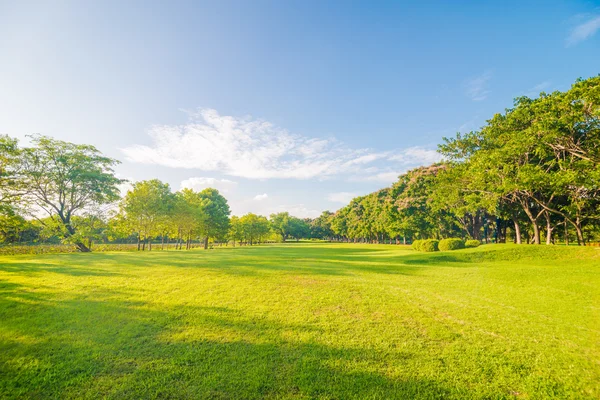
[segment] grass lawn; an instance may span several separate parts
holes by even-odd
[[[103,253],[0,257],[0,398],[211,398],[222,399],[281,398],[369,399],[408,398],[440,399],[499,398],[600,398],[600,248],[494,245],[436,254],[417,253],[402,246],[335,244],[289,244],[203,250],[142,253]]]

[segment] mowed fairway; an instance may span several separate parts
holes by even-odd
[[[0,398],[213,398],[222,399],[281,398],[438,398],[442,399],[495,398],[600,398],[600,249],[496,245],[445,253],[421,254],[400,246],[336,244],[289,244],[203,250],[142,253],[106,253],[0,257]]]

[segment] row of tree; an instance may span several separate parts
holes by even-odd
[[[188,189],[173,193],[169,185],[156,179],[138,182],[121,199],[119,187],[124,181],[117,178],[112,169],[119,161],[105,157],[92,146],[78,145],[41,136],[31,136],[32,147],[19,147],[17,141],[7,136],[0,136],[0,241],[5,243],[34,242],[63,242],[75,244],[81,252],[90,252],[93,242],[136,241],[139,250],[151,250],[153,241],[160,240],[161,248],[174,242],[177,249],[189,249],[193,241],[202,240],[204,247],[208,249],[209,241],[246,243],[250,245],[268,240],[272,241],[312,237],[310,221],[294,217],[285,212],[271,215],[270,219],[250,213],[241,217],[231,217],[228,202],[216,189],[208,188],[199,192]]]
[[[509,240],[539,244],[545,235],[545,243],[577,241],[581,245],[598,238],[600,231],[600,76],[584,80],[579,80],[566,92],[543,93],[536,99],[521,97],[515,100],[514,107],[494,116],[479,130],[445,139],[439,150],[446,161],[426,167],[421,167],[405,173],[390,187],[353,200],[329,219],[331,230],[338,239],[380,242],[432,238],[463,237],[487,241],[505,242]]]
[[[521,97],[515,100],[514,107],[492,117],[480,130],[445,139],[438,149],[446,161],[404,173],[391,187],[355,199],[335,213],[325,212],[314,220],[296,218],[286,213],[273,214],[268,218],[252,214],[231,218],[227,201],[217,190],[209,188],[199,192],[186,189],[173,193],[168,184],[155,180],[137,182],[121,200],[119,187],[124,182],[116,177],[113,169],[118,161],[105,156],[92,146],[69,143],[42,136],[31,136],[32,147],[19,147],[17,140],[0,135],[0,239],[7,241],[55,238],[74,244],[83,252],[90,251],[92,241],[136,240],[140,249],[151,248],[153,240],[160,239],[161,244],[175,242],[177,248],[190,247],[192,241],[202,240],[206,249],[211,241],[254,244],[267,240],[319,238],[332,240],[405,243],[417,239],[461,236],[484,241],[540,243],[544,235],[546,243],[575,240],[581,245],[598,238],[600,231],[600,76],[584,80],[579,80],[566,92],[543,93],[536,99]]]

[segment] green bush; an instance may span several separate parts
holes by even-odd
[[[440,251],[447,251],[461,249],[465,248],[465,243],[462,239],[456,238],[448,238],[440,241],[438,246]]]
[[[478,247],[481,244],[479,240],[467,240],[465,243],[465,247],[470,248]]]
[[[421,251],[421,247],[424,241],[425,240],[414,240],[411,245],[412,249],[419,251]]]
[[[434,239],[430,239],[423,241],[423,242],[421,246],[421,251],[428,252],[434,252],[439,250],[439,241]]]

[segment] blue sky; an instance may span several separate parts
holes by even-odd
[[[113,1],[0,1],[0,132],[25,140],[25,134],[40,133],[75,142],[89,143],[123,162],[117,169],[120,176],[133,180],[156,178],[169,182],[173,188],[214,186],[223,191],[236,215],[251,211],[265,215],[286,209],[299,216],[317,216],[323,209],[336,210],[352,197],[390,185],[401,171],[437,160],[434,150],[443,137],[479,128],[493,114],[511,106],[513,97],[567,89],[576,78],[600,74],[600,1],[462,1],[378,2],[290,1],[189,2]]]

